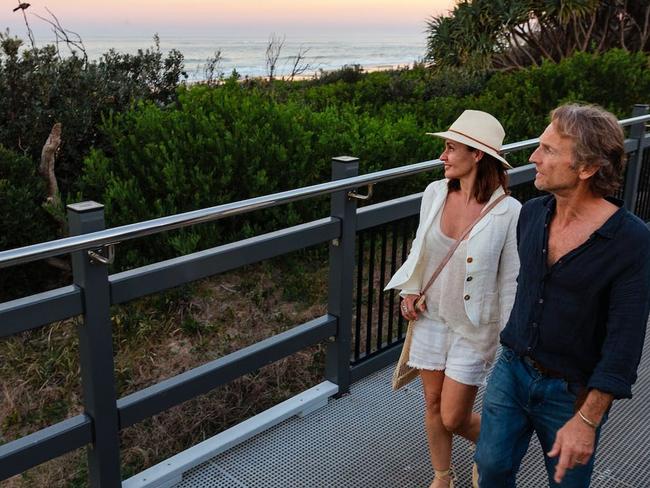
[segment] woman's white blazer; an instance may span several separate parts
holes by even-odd
[[[470,233],[466,244],[467,254],[464,287],[464,305],[466,314],[473,325],[478,326],[498,322],[501,329],[506,325],[514,301],[519,265],[516,230],[521,205],[515,198],[509,197],[501,202],[477,223]],[[407,259],[391,279],[385,289],[402,289],[402,294],[419,293],[431,276],[422,276],[425,265],[421,264],[423,239],[430,229],[436,215],[443,207],[448,192],[447,179],[442,179],[429,184],[422,196],[419,225]],[[503,187],[498,187],[490,198],[488,204],[504,193]]]

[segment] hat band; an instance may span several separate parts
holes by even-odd
[[[496,153],[499,154],[499,150],[481,141],[461,132],[450,128],[448,131],[453,132],[467,138],[480,144],[490,149]]]

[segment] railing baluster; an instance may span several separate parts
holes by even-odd
[[[391,250],[391,258],[390,275],[391,277],[396,273],[397,245],[398,225],[397,221],[392,223]],[[395,290],[391,289],[389,293],[388,329],[389,344],[393,342],[393,330],[394,314]]]
[[[402,257],[400,265],[404,263],[406,260],[408,252],[408,238],[410,225],[410,219],[405,219],[402,223],[402,242],[401,257]],[[403,334],[403,330],[404,320],[400,312],[398,316],[398,338],[402,338]],[[398,304],[400,299],[398,298]]]
[[[384,294],[385,278],[387,233],[387,226],[383,225],[381,228],[381,249],[380,272],[380,279],[378,291],[378,306],[377,345],[377,350],[381,350],[383,345],[383,330],[384,308]]]
[[[650,151],[645,150],[642,159],[642,164],[638,196],[637,208],[635,213],[645,220],[650,219],[650,185],[648,180],[650,179]]]
[[[363,306],[363,274],[364,248],[365,244],[364,241],[365,231],[361,231],[358,236],[358,245],[357,274],[356,305],[355,330],[355,340],[354,359],[357,360],[360,358],[361,330],[361,321]]]
[[[374,279],[375,257],[376,232],[373,227],[370,231],[370,243],[368,267],[368,288],[367,299],[368,301],[366,323],[366,337],[365,352],[367,356],[371,354],[373,312],[374,290]]]

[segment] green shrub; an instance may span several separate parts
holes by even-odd
[[[0,214],[3,220],[3,232],[0,232],[0,249],[4,250],[22,245],[50,240],[54,228],[53,221],[41,205],[47,193],[44,181],[38,174],[37,168],[30,159],[7,149],[0,144]],[[11,229],[9,233],[4,228]]]
[[[549,110],[565,101],[583,101],[601,104],[621,117],[630,114],[631,104],[647,102],[650,85],[649,55],[616,50],[600,55],[579,53],[557,64],[546,62],[540,67],[490,75],[461,70],[431,71],[418,64],[414,69],[363,74],[360,69],[345,70],[326,79],[291,82],[238,81],[236,74],[221,85],[181,87],[171,94],[179,71],[164,71],[159,53],[140,54],[141,61],[155,67],[130,86],[129,76],[112,76],[112,91],[123,89],[115,105],[103,111],[100,125],[95,115],[88,115],[88,129],[94,143],[73,150],[87,154],[82,167],[64,186],[64,199],[91,198],[105,204],[108,226],[115,226],[259,196],[327,181],[330,177],[330,161],[333,156],[352,155],[361,158],[361,174],[439,157],[443,141],[423,135],[426,131],[444,130],[467,107],[492,112],[505,125],[507,143],[537,136],[546,125]],[[277,207],[120,245],[120,264],[123,268],[138,265],[325,216],[329,206],[327,197]],[[377,185],[373,202],[421,190],[429,180],[440,175],[430,173]],[[143,64],[113,52],[105,57],[107,73],[130,73]],[[526,163],[527,153],[510,157],[515,164]],[[152,91],[137,91],[144,86],[162,87]],[[12,123],[0,132],[16,130]],[[127,105],[128,97],[140,99]]]
[[[66,57],[60,57],[56,46],[50,45],[40,48],[23,48],[21,40],[0,32],[0,105],[0,136],[0,143],[10,149],[22,152],[34,161],[39,161],[42,148],[54,124],[61,121],[63,129],[62,144],[57,157],[57,176],[62,194],[74,191],[74,186],[81,173],[81,163],[91,147],[100,147],[104,144],[98,129],[102,115],[128,108],[134,99],[147,99],[162,104],[171,103],[175,98],[175,91],[183,75],[183,55],[174,49],[165,58],[160,51],[158,39],[154,38],[154,47],[140,51],[135,55],[121,54],[111,50],[98,61],[87,63],[76,54]]]
[[[3,222],[0,234],[0,251],[50,240],[57,235],[57,226],[55,222],[42,206],[46,193],[45,183],[38,174],[37,169],[30,159],[7,149],[0,145],[0,213]],[[52,277],[52,271],[37,263],[32,265],[26,265],[4,269],[0,273],[0,300],[14,298],[27,289],[31,289],[31,285]]]

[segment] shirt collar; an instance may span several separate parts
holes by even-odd
[[[601,227],[597,229],[594,233],[609,239],[613,238],[624,217],[626,211],[622,200],[608,195],[605,199],[619,208],[610,218],[609,217]],[[555,211],[556,201],[553,195],[547,195],[544,199],[544,205],[546,206],[549,216]]]

